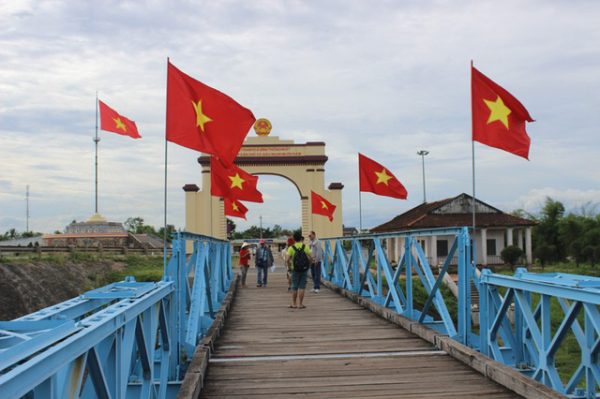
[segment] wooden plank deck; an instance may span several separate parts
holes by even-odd
[[[248,274],[248,287],[239,290],[223,331],[210,361],[203,398],[391,398],[467,398],[471,397],[500,398],[519,398],[516,394],[493,382],[416,336],[381,318],[325,288],[318,294],[308,292],[313,283],[309,281],[305,301],[306,309],[288,309],[289,297],[283,268],[279,266],[278,271],[269,275],[269,287],[256,288],[254,268]]]

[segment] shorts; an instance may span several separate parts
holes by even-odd
[[[299,289],[305,289],[307,281],[307,271],[302,272],[298,272],[292,271],[291,276],[291,289],[292,291],[296,291]]]

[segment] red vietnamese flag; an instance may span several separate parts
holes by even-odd
[[[112,132],[122,135],[129,136],[135,139],[141,138],[141,136],[138,132],[135,122],[121,115],[98,99],[100,115],[100,126],[101,130]]]
[[[407,199],[407,192],[405,188],[397,178],[385,167],[371,159],[359,153],[359,190],[365,192],[371,192],[378,195],[387,196],[400,199]]]
[[[238,217],[241,218],[246,219],[246,214],[248,210],[241,202],[234,199],[230,199],[226,197],[224,199],[224,212],[226,216]]]
[[[486,145],[504,150],[527,159],[530,146],[530,139],[527,134],[525,122],[534,122],[527,110],[515,97],[472,66],[471,71],[472,113],[472,139]]]
[[[313,191],[311,191],[311,203],[312,213],[322,215],[328,217],[330,221],[333,221],[333,215],[335,211],[336,206],[331,203],[324,198]]]
[[[229,167],[225,167],[217,158],[211,156],[211,195],[227,198],[262,203],[263,201],[262,194],[257,189],[258,177],[250,174],[233,164]]]
[[[185,147],[216,156],[222,160],[226,165],[231,165],[234,161],[250,128],[255,121],[255,117],[250,110],[243,107],[229,96],[194,79],[181,71],[168,62],[167,93],[166,139]]]

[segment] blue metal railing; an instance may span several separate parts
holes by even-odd
[[[189,233],[177,233],[173,242],[173,254],[165,268],[163,280],[159,282],[136,282],[131,278],[86,293],[81,296],[11,321],[0,322],[0,399],[27,398],[59,399],[66,398],[125,398],[132,397],[155,398],[175,398],[195,346],[211,324],[232,279],[230,246],[228,242]],[[186,244],[192,247],[191,257],[186,255]]]
[[[322,277],[343,288],[369,298],[378,303],[395,309],[397,313],[425,324],[456,339],[466,345],[477,346],[478,336],[473,333],[471,323],[471,281],[477,286],[478,282],[471,261],[471,245],[467,228],[445,228],[438,229],[406,231],[391,233],[324,239],[324,266],[322,270]],[[433,236],[450,238],[452,244],[436,278],[433,274],[431,266],[419,241]],[[440,291],[444,277],[448,272],[450,265],[458,261],[458,303],[456,311],[457,319],[453,320],[447,305]],[[402,251],[398,259],[390,259],[385,246],[391,240],[396,240],[402,243]],[[427,296],[422,308],[415,307],[414,291],[419,288],[413,284],[419,284]],[[394,269],[392,261],[396,264]]]
[[[497,361],[506,364],[561,393],[571,397],[596,398],[600,384],[600,366],[598,358],[600,348],[600,278],[557,273],[553,274],[535,274],[519,268],[514,276],[496,274],[484,269],[479,278],[471,258],[474,251],[467,228],[452,228],[410,231],[324,239],[324,264],[321,277],[340,287],[353,292],[394,310],[399,314],[435,329]],[[451,239],[452,244],[445,259],[440,263],[437,278],[433,273],[420,241],[441,236]],[[457,303],[453,313],[450,305],[439,291],[451,264],[456,264],[457,286]],[[579,358],[579,362],[571,376],[563,381],[555,365],[556,356],[561,350]],[[479,292],[479,304],[472,302],[472,286]],[[391,251],[391,243],[403,243],[398,251]],[[426,295],[417,302],[415,296],[417,289]],[[479,331],[473,328],[472,319],[479,321]],[[392,253],[399,253],[396,259]]]
[[[597,398],[597,387],[600,383],[600,366],[598,360],[600,345],[600,278],[561,273],[534,274],[518,268],[514,276],[494,274],[485,269],[481,275],[480,316],[481,352],[500,362],[515,367],[532,378],[541,382],[559,392],[574,397]],[[560,350],[569,350],[571,357],[578,358],[578,364],[572,374],[563,381],[556,366],[556,356]]]
[[[449,228],[323,239],[325,256],[322,277],[341,287],[393,309],[401,315],[429,326],[571,397],[595,398],[600,381],[599,355],[600,350],[600,278],[561,274],[534,274],[520,268],[512,277],[483,270],[479,279],[471,258],[473,249],[467,228]],[[173,243],[173,254],[165,268],[163,280],[156,283],[140,283],[130,279],[90,291],[79,297],[8,322],[0,322],[0,398],[113,398],[142,397],[173,398],[177,392],[196,344],[209,328],[233,278],[229,243],[208,237],[178,232]],[[451,239],[452,245],[435,276],[420,242],[425,239],[442,236]],[[563,380],[555,365],[557,354],[564,349],[566,340],[577,347],[574,355],[580,360],[571,376]],[[440,291],[451,265],[456,265],[457,285],[457,302],[452,306]],[[471,300],[472,286],[479,291],[479,309],[475,309]],[[472,323],[473,310],[478,311],[479,330],[474,330]],[[391,251],[391,241],[402,244],[398,251]],[[416,301],[417,292],[425,295]],[[557,320],[557,308],[563,313]]]

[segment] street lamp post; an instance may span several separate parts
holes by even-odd
[[[261,240],[263,238],[262,223],[262,215],[260,215],[259,218],[260,223],[259,232]]]
[[[426,201],[426,191],[425,174],[425,170],[424,157],[429,154],[429,151],[425,150],[421,150],[417,152],[417,155],[420,155],[422,159],[422,169],[423,189],[423,203],[427,202]]]

